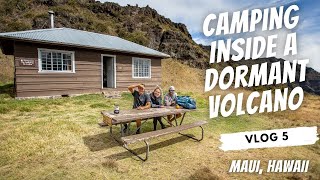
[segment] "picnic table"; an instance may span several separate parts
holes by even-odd
[[[174,107],[165,107],[163,108],[153,108],[142,110],[133,109],[127,110],[121,110],[119,114],[115,114],[114,112],[104,111],[101,112],[103,118],[103,122],[109,126],[110,130],[110,136],[114,139],[126,149],[135,155],[142,160],[145,161],[148,159],[149,149],[149,144],[147,141],[148,139],[165,135],[174,133],[178,133],[193,139],[200,142],[203,138],[204,131],[202,125],[206,124],[206,121],[196,121],[198,122],[183,125],[184,118],[187,112],[196,111],[191,109],[178,108]],[[134,134],[137,130],[141,128],[148,119],[152,119],[154,117],[163,117],[172,127],[167,128],[150,132],[143,132],[140,134]],[[146,156],[144,159],[140,156],[134,151],[128,148],[128,145],[140,141],[144,141],[146,145]],[[195,127],[200,127],[202,131],[202,135],[200,139],[196,139],[195,137],[185,134],[179,132],[188,129],[194,128]],[[137,120],[141,120],[143,121],[140,127],[134,128],[134,131],[130,132],[130,124]],[[116,125],[120,125],[120,138],[113,134],[113,127],[118,126]],[[166,117],[169,115],[173,116],[175,124],[171,124]],[[179,114],[183,114],[179,123],[176,117],[178,113]],[[127,123],[127,133],[123,132],[123,125]]]

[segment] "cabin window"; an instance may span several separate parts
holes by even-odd
[[[150,59],[140,58],[133,58],[132,63],[132,77],[135,78],[151,78],[151,61]]]
[[[70,51],[51,50],[47,49],[40,49],[38,50],[39,58],[39,72],[74,72],[74,52]]]

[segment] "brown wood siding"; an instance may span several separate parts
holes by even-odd
[[[129,85],[133,84],[142,83],[146,84],[147,90],[152,90],[157,85],[161,85],[161,60],[158,58],[153,58],[135,55],[125,54],[112,52],[91,50],[59,46],[20,42],[15,42],[15,47],[14,52],[16,67],[16,87],[17,97],[49,96],[58,95],[71,94],[94,93],[109,90],[116,90],[125,91]],[[38,73],[38,48],[54,49],[58,50],[75,51],[75,73]],[[116,81],[117,89],[101,89],[101,85],[102,81],[101,76],[101,54],[116,55]],[[152,67],[151,72],[151,78],[132,78],[132,57],[139,57],[150,58]],[[35,61],[35,65],[33,67],[20,65],[20,59],[31,59]]]
[[[124,90],[126,90],[128,86],[133,84],[144,83],[146,86],[147,90],[151,90],[157,85],[161,85],[161,60],[156,60],[152,59],[151,62],[151,78],[132,78],[132,56],[118,55],[117,58],[117,88]]]

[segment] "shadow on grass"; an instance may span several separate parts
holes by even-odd
[[[112,148],[116,146],[120,146],[119,145],[112,137],[111,138],[109,133],[103,133],[99,134],[90,136],[83,137],[84,144],[91,150],[89,151],[100,151],[106,149]]]
[[[190,139],[190,138],[183,136],[179,136],[174,138],[159,142],[155,144],[150,145],[150,152],[154,151],[155,150],[160,149],[164,147],[178,143],[186,140]],[[131,157],[139,161],[141,160],[128,151],[124,149],[126,151],[117,154],[113,154],[105,157],[107,159],[114,159],[119,160]],[[133,149],[132,150],[136,152],[140,155],[143,156],[145,156],[146,151],[146,147],[144,145],[144,147]],[[152,154],[150,154],[149,155],[152,159]],[[120,146],[119,143],[118,145]]]
[[[13,83],[10,83],[6,84],[0,84],[0,94],[2,94],[12,97],[14,97],[14,85]]]

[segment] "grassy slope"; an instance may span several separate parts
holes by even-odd
[[[13,81],[14,73],[14,65],[13,56],[7,56],[3,54],[1,50],[0,51],[0,86],[2,82],[3,83],[7,83]]]
[[[320,124],[319,119],[320,97],[307,95],[302,106],[298,111],[267,114],[247,115],[237,117],[233,116],[226,118],[208,119],[208,107],[207,94],[203,94],[203,76],[201,71],[197,69],[192,69],[173,60],[165,60],[163,64],[163,86],[175,85],[181,94],[190,94],[197,99],[198,111],[186,115],[186,122],[191,122],[205,118],[209,123],[205,128],[205,139],[199,144],[176,134],[152,140],[150,158],[147,162],[138,161],[129,153],[110,138],[107,129],[98,127],[97,122],[101,121],[100,111],[105,109],[112,110],[113,103],[118,103],[122,109],[131,108],[132,97],[127,93],[123,94],[121,99],[106,99],[100,95],[85,95],[71,98],[30,100],[16,101],[6,94],[0,94],[0,179],[75,179],[139,179],[146,178],[167,179],[171,178],[180,179],[197,179],[254,178],[262,178],[254,174],[228,174],[228,166],[231,159],[260,159],[264,168],[268,159],[310,159],[310,169],[308,174],[265,174],[264,178],[279,178],[284,176],[291,179],[310,178],[320,177],[320,143],[308,146],[249,150],[245,151],[224,152],[219,149],[220,144],[219,137],[221,133],[227,133],[253,130],[303,126],[312,126]],[[131,146],[141,152],[144,150],[142,143]],[[147,131],[152,129],[151,120],[142,130]],[[216,90],[210,94],[226,94],[227,92]],[[199,129],[187,131],[199,136]],[[233,90],[234,93],[242,92],[249,93],[243,90]]]

